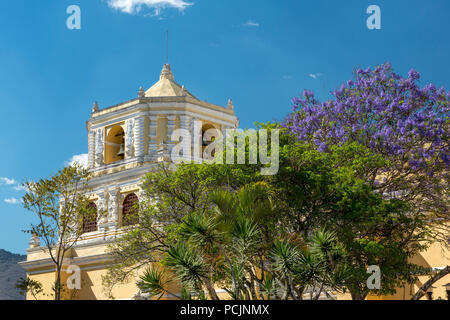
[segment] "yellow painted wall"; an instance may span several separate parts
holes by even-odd
[[[96,270],[87,270],[85,269],[93,266],[81,266],[82,270],[81,275],[81,283],[82,289],[73,294],[72,299],[83,300],[110,299],[103,290],[102,281],[102,276],[106,275],[107,271],[106,267]],[[434,244],[425,252],[412,259],[413,262],[428,267],[443,267],[450,264],[450,252],[438,244]],[[382,296],[368,296],[367,300],[409,300],[422,284],[428,280],[430,276],[421,276],[418,283],[413,286],[408,285],[398,289],[396,295]],[[29,277],[42,283],[45,295],[40,295],[38,299],[53,299],[52,292],[52,286],[55,280],[55,272],[49,272],[45,273],[30,275]],[[113,289],[112,293],[115,299],[130,299],[139,291],[135,283],[138,278],[136,275],[136,279],[127,284],[117,286]],[[105,252],[106,245],[98,245],[77,248],[73,252],[73,257],[81,257],[97,255]],[[450,274],[443,278],[434,284],[434,290],[433,299],[440,297],[446,300],[446,294],[444,285],[450,282]],[[28,256],[28,260],[36,260],[49,257],[44,251],[34,251]],[[338,294],[338,300],[351,300],[351,296],[348,292],[347,294]],[[178,284],[174,283],[171,288],[172,292],[176,293],[180,292]],[[218,293],[220,299],[230,299],[227,293]],[[34,298],[28,293],[27,299],[33,300]],[[421,300],[426,300],[425,295]]]
[[[30,275],[29,278],[36,281],[40,282],[42,285],[43,293],[38,295],[37,296],[37,300],[52,300],[54,299],[53,295],[52,286],[54,284],[55,278],[55,273],[53,272],[51,273],[46,273],[34,275]],[[26,298],[28,300],[34,300],[35,298],[29,293],[27,293]]]
[[[428,268],[435,267],[444,267],[450,264],[450,251],[439,243],[434,243],[425,251],[411,259],[411,262]],[[430,275],[419,276],[419,281],[413,285],[405,285],[404,287],[398,288],[396,294],[383,296],[369,296],[367,300],[410,300],[423,284],[430,279]],[[445,300],[447,298],[444,285],[450,282],[450,275],[447,275],[434,284],[433,299],[437,299],[440,297]],[[422,296],[421,300],[427,300],[426,296]]]

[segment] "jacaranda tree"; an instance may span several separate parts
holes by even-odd
[[[328,152],[333,145],[341,145],[347,142],[357,142],[369,148],[372,152],[382,155],[389,163],[373,173],[371,180],[375,188],[383,195],[407,201],[412,205],[412,211],[429,213],[430,220],[437,221],[448,219],[448,170],[450,162],[448,133],[449,127],[450,93],[443,88],[437,89],[432,83],[421,88],[419,84],[420,74],[412,69],[405,78],[395,73],[389,62],[375,68],[359,69],[355,70],[354,77],[337,90],[331,92],[333,98],[325,102],[319,102],[311,91],[303,91],[303,97],[293,98],[293,112],[287,119],[285,127],[301,141],[309,142],[322,152]],[[436,236],[445,234],[438,231]],[[435,230],[442,230],[437,226]]]

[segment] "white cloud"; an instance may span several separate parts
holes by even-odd
[[[16,191],[25,191],[26,189],[27,188],[23,186],[14,179],[10,179],[5,177],[0,177],[0,186],[3,185],[10,186]]]
[[[17,204],[21,201],[16,198],[7,198],[3,200],[5,201],[4,202],[8,204]]]
[[[252,20],[250,20],[246,22],[243,25],[243,26],[248,27],[259,27],[260,25],[260,24]]]
[[[320,73],[316,73],[314,74],[309,74],[309,78],[310,77],[316,80],[317,79],[324,74]]]
[[[25,191],[28,189],[24,186],[19,184],[16,185],[12,188],[17,191]]]
[[[4,177],[0,177],[0,184],[11,185],[13,185],[17,183],[15,179],[11,179]]]
[[[133,14],[140,13],[143,8],[146,7],[154,10],[154,14],[151,16],[158,16],[161,12],[162,9],[169,8],[174,8],[182,11],[189,6],[194,4],[183,0],[107,0],[108,5],[112,8],[128,14]]]
[[[88,166],[88,154],[80,154],[78,155],[74,155],[70,160],[65,162],[66,167],[67,166],[69,165],[73,165],[77,164],[85,168],[89,167]]]
[[[293,76],[291,75],[283,75],[282,78],[284,80],[289,80],[293,79]]]

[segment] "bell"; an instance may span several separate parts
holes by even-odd
[[[120,147],[118,154],[117,152],[117,157],[123,157],[125,155],[124,150],[124,144],[121,144]]]

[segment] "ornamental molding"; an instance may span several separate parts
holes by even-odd
[[[121,196],[119,191],[120,191],[118,187],[116,187],[106,193],[108,193],[108,208],[107,206],[108,211],[107,215],[108,219],[108,223],[113,223],[117,224],[118,223],[119,213],[120,200]]]
[[[107,209],[107,196],[106,192],[102,192],[98,194],[98,198],[96,202],[97,208],[98,211],[102,213],[106,213]],[[108,222],[108,219],[107,214],[103,214],[99,216],[98,222],[99,226],[98,225],[99,229],[104,229],[104,226],[102,226]]]
[[[100,128],[96,130],[95,137],[95,162],[96,166],[100,166],[103,165],[103,128]]]
[[[92,268],[88,266],[98,264],[99,264],[99,268],[104,269],[106,264],[113,262],[113,258],[109,253],[99,254],[90,256],[69,258],[65,261],[66,266],[70,264],[80,266],[82,271],[86,268]],[[55,264],[51,258],[47,258],[36,260],[19,262],[19,265],[25,269],[29,274],[40,274],[44,273],[55,272]]]
[[[134,130],[135,124],[135,120],[133,119],[129,119],[126,121],[126,125],[125,144],[126,148],[125,152],[127,157],[131,157],[130,158],[134,156],[134,146],[135,134]]]
[[[107,112],[104,111],[109,109],[104,109],[96,113],[94,117],[89,120],[90,125],[95,127],[108,121],[112,121],[118,117],[123,117],[123,119],[127,119],[136,112],[143,113],[147,113],[150,111],[163,111],[168,110],[191,111],[199,111],[208,114],[212,114],[226,118],[235,117],[235,113],[234,110],[224,107],[211,104],[206,102],[202,102],[189,97],[155,97],[153,98],[143,98],[139,101],[125,107],[116,109],[117,110],[112,109]]]

